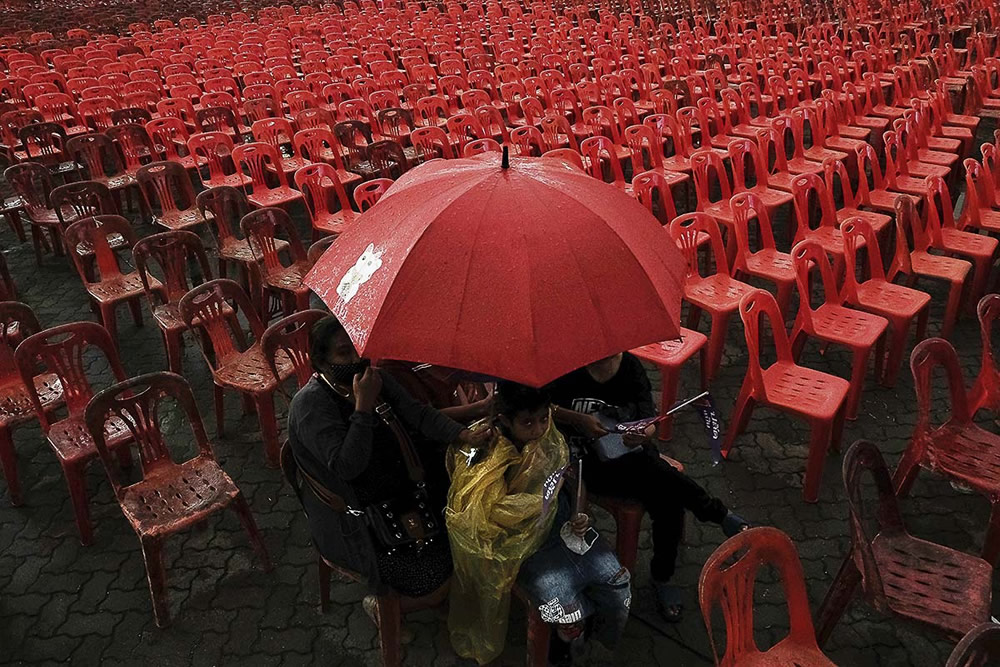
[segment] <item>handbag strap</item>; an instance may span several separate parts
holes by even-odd
[[[356,516],[364,515],[364,512],[353,508],[339,495],[333,492],[306,471],[298,462],[293,452],[291,452],[290,461],[292,470],[285,471],[300,501],[303,502],[301,487],[298,483],[298,479],[302,479],[315,496],[319,500],[336,512]]]
[[[417,453],[412,439],[397,418],[390,404],[384,400],[380,394],[378,398],[379,402],[375,409],[375,413],[389,428],[397,441],[410,480],[420,488],[424,487],[425,472],[421,461]],[[320,381],[337,395],[346,400],[352,401],[354,397],[351,389],[338,384],[331,383],[323,374],[316,374]]]

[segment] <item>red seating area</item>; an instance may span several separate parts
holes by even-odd
[[[663,375],[663,413],[678,395],[678,368],[699,353],[704,388],[721,372],[730,327],[742,323],[746,372],[721,451],[729,457],[759,404],[805,419],[811,427],[802,496],[816,503],[826,456],[839,450],[844,421],[857,418],[870,362],[877,382],[894,385],[912,340],[918,426],[892,484],[873,445],[858,446],[844,464],[855,542],[817,623],[821,645],[857,587],[872,606],[960,636],[983,618],[983,570],[1000,557],[1000,511],[988,525],[982,559],[957,556],[907,534],[895,504],[922,468],[971,488],[996,503],[1000,493],[995,436],[971,423],[976,410],[1000,407],[1000,387],[989,335],[1000,306],[993,264],[1000,258],[1000,139],[974,147],[981,119],[1000,119],[1000,11],[986,0],[885,3],[839,2],[835,12],[818,2],[733,2],[723,9],[659,2],[592,5],[517,1],[437,4],[369,1],[316,7],[284,5],[222,14],[221,4],[180,3],[155,18],[132,3],[78,4],[41,33],[27,9],[0,10],[0,148],[10,164],[4,174],[17,199],[4,203],[3,214],[23,242],[26,219],[37,261],[71,261],[101,324],[77,323],[45,330],[24,304],[0,303],[0,391],[15,407],[0,414],[0,457],[12,502],[23,501],[9,430],[35,416],[65,475],[81,542],[93,541],[84,468],[100,457],[143,547],[157,624],[169,620],[160,538],[216,509],[233,506],[265,563],[268,558],[237,484],[218,467],[186,381],[170,372],[129,380],[116,352],[118,305],[126,304],[138,326],[145,306],[162,333],[171,372],[182,372],[182,333],[195,331],[214,381],[216,432],[224,434],[224,390],[234,390],[258,417],[267,465],[279,466],[281,446],[273,394],[293,375],[303,382],[305,339],[298,328],[317,316],[302,280],[324,249],[377,202],[395,180],[422,163],[502,151],[564,161],[638,199],[660,222],[686,258],[684,339],[651,344],[633,351]],[[907,580],[886,550],[918,550],[924,565],[966,569],[975,580],[974,609],[923,615],[874,585],[869,576]],[[728,546],[748,548],[741,566],[724,572],[721,555],[709,562],[702,579],[703,605],[729,601],[762,563],[779,562],[793,615],[809,613],[800,566],[788,538],[760,531]],[[108,410],[146,410],[165,395],[181,401],[200,449],[195,464],[175,464],[150,427],[104,419]],[[182,497],[172,518],[138,512],[148,488],[175,489],[178,466],[217,483],[211,507],[191,513]],[[947,337],[977,303],[983,338],[982,368],[969,395]],[[798,364],[808,339],[849,348],[854,362],[849,379]],[[886,525],[877,537],[861,532],[854,494],[862,471],[876,477]],[[953,413],[944,426],[929,424],[930,367],[947,371]],[[782,650],[801,655],[799,664],[825,664],[810,623],[797,620]],[[85,346],[96,347],[112,367],[118,385],[96,392],[78,358]],[[620,505],[619,550],[634,561],[640,513]],[[933,295],[920,289],[922,277],[948,283],[943,321],[929,323]],[[141,453],[143,480],[130,486],[116,480],[134,444]],[[726,646],[726,665],[757,653],[750,644]],[[726,614],[727,634],[753,621]],[[311,247],[301,239],[294,218],[308,221]],[[11,277],[0,267],[7,299],[16,297]],[[155,235],[140,234],[130,217],[153,226]],[[776,348],[776,362],[763,358],[764,339]],[[921,343],[929,327],[943,338]]]

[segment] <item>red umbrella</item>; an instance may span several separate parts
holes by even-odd
[[[539,386],[588,363],[637,346],[678,337],[684,261],[668,233],[642,205],[622,191],[593,178],[557,159],[511,158],[509,168],[502,167],[499,153],[488,153],[470,159],[434,160],[403,175],[376,205],[345,230],[304,279],[346,327],[360,354],[371,359],[399,359],[452,367]]]

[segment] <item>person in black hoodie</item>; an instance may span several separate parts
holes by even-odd
[[[712,496],[691,478],[662,459],[653,442],[656,425],[650,425],[643,433],[623,436],[624,445],[631,450],[619,457],[604,460],[597,453],[597,441],[609,433],[607,425],[655,417],[657,413],[648,377],[639,359],[628,353],[621,353],[580,368],[553,382],[549,387],[556,408],[554,418],[567,434],[583,445],[584,478],[589,490],[596,494],[634,500],[641,503],[652,519],[653,557],[651,563],[651,576],[658,606],[666,621],[680,622],[683,612],[683,596],[680,588],[671,583],[683,529],[685,510],[691,511],[699,521],[719,523],[725,534],[731,536],[750,526],[745,520],[728,510],[722,501]]]

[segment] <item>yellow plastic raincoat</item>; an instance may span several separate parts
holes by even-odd
[[[555,496],[557,481],[569,462],[569,452],[565,441],[550,419],[549,429],[543,437],[527,444],[520,453],[510,440],[498,433],[486,452],[473,459],[468,449],[454,444],[449,450],[447,464],[452,479],[445,514],[455,569],[450,598],[449,627],[452,644],[457,654],[484,664],[494,659],[502,652],[507,629],[510,593],[522,562],[539,548],[549,534],[558,504]],[[543,517],[543,497],[550,498]]]

